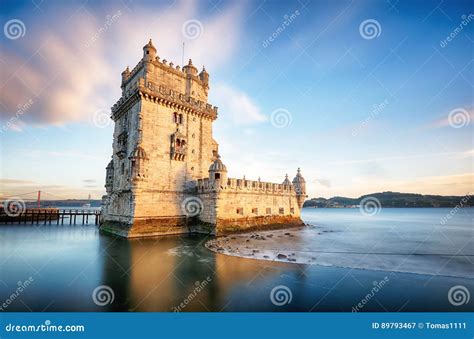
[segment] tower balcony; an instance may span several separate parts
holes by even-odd
[[[187,148],[186,146],[173,146],[175,147],[171,147],[171,158],[172,160],[183,161],[185,160]]]

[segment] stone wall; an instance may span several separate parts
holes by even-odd
[[[300,212],[293,186],[266,182],[230,178],[224,181],[207,179],[198,180],[197,190],[199,198],[203,201],[204,209],[199,218],[203,223],[212,225],[212,234],[219,235],[255,229],[285,227],[293,225],[302,225],[303,223],[300,217]]]

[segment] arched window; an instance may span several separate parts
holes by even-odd
[[[180,139],[177,139],[176,142],[176,146],[179,147],[181,146],[181,142]]]
[[[178,123],[178,114],[179,113],[175,112],[173,114],[173,121],[174,123]]]
[[[179,124],[183,124],[183,115],[181,114],[179,114]]]

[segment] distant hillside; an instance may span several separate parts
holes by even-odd
[[[474,200],[469,196],[451,196],[425,195],[408,193],[390,192],[382,192],[362,196],[358,198],[334,197],[329,199],[321,198],[315,198],[305,201],[303,207],[316,207],[320,208],[331,207],[353,207],[359,205],[362,200],[367,197],[373,197],[379,200],[382,207],[454,207],[458,205],[464,207],[474,207]]]

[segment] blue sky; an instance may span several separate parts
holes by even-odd
[[[18,195],[40,189],[59,197],[100,197],[104,191],[105,167],[111,155],[112,125],[94,120],[108,110],[120,96],[120,74],[127,65],[134,67],[141,57],[141,47],[152,37],[160,57],[181,65],[183,41],[185,45],[184,57],[200,67],[205,65],[211,76],[210,102],[219,106],[219,118],[214,124],[214,136],[220,145],[220,153],[232,176],[281,182],[287,172],[292,178],[300,166],[307,181],[310,196],[354,196],[387,190],[433,194],[465,195],[473,189],[474,5],[471,1],[199,1],[145,1],[63,2],[46,0],[33,2],[2,1],[0,21],[4,29],[0,37],[0,82],[1,156],[0,189],[3,196]],[[19,31],[8,30],[19,19]]]

